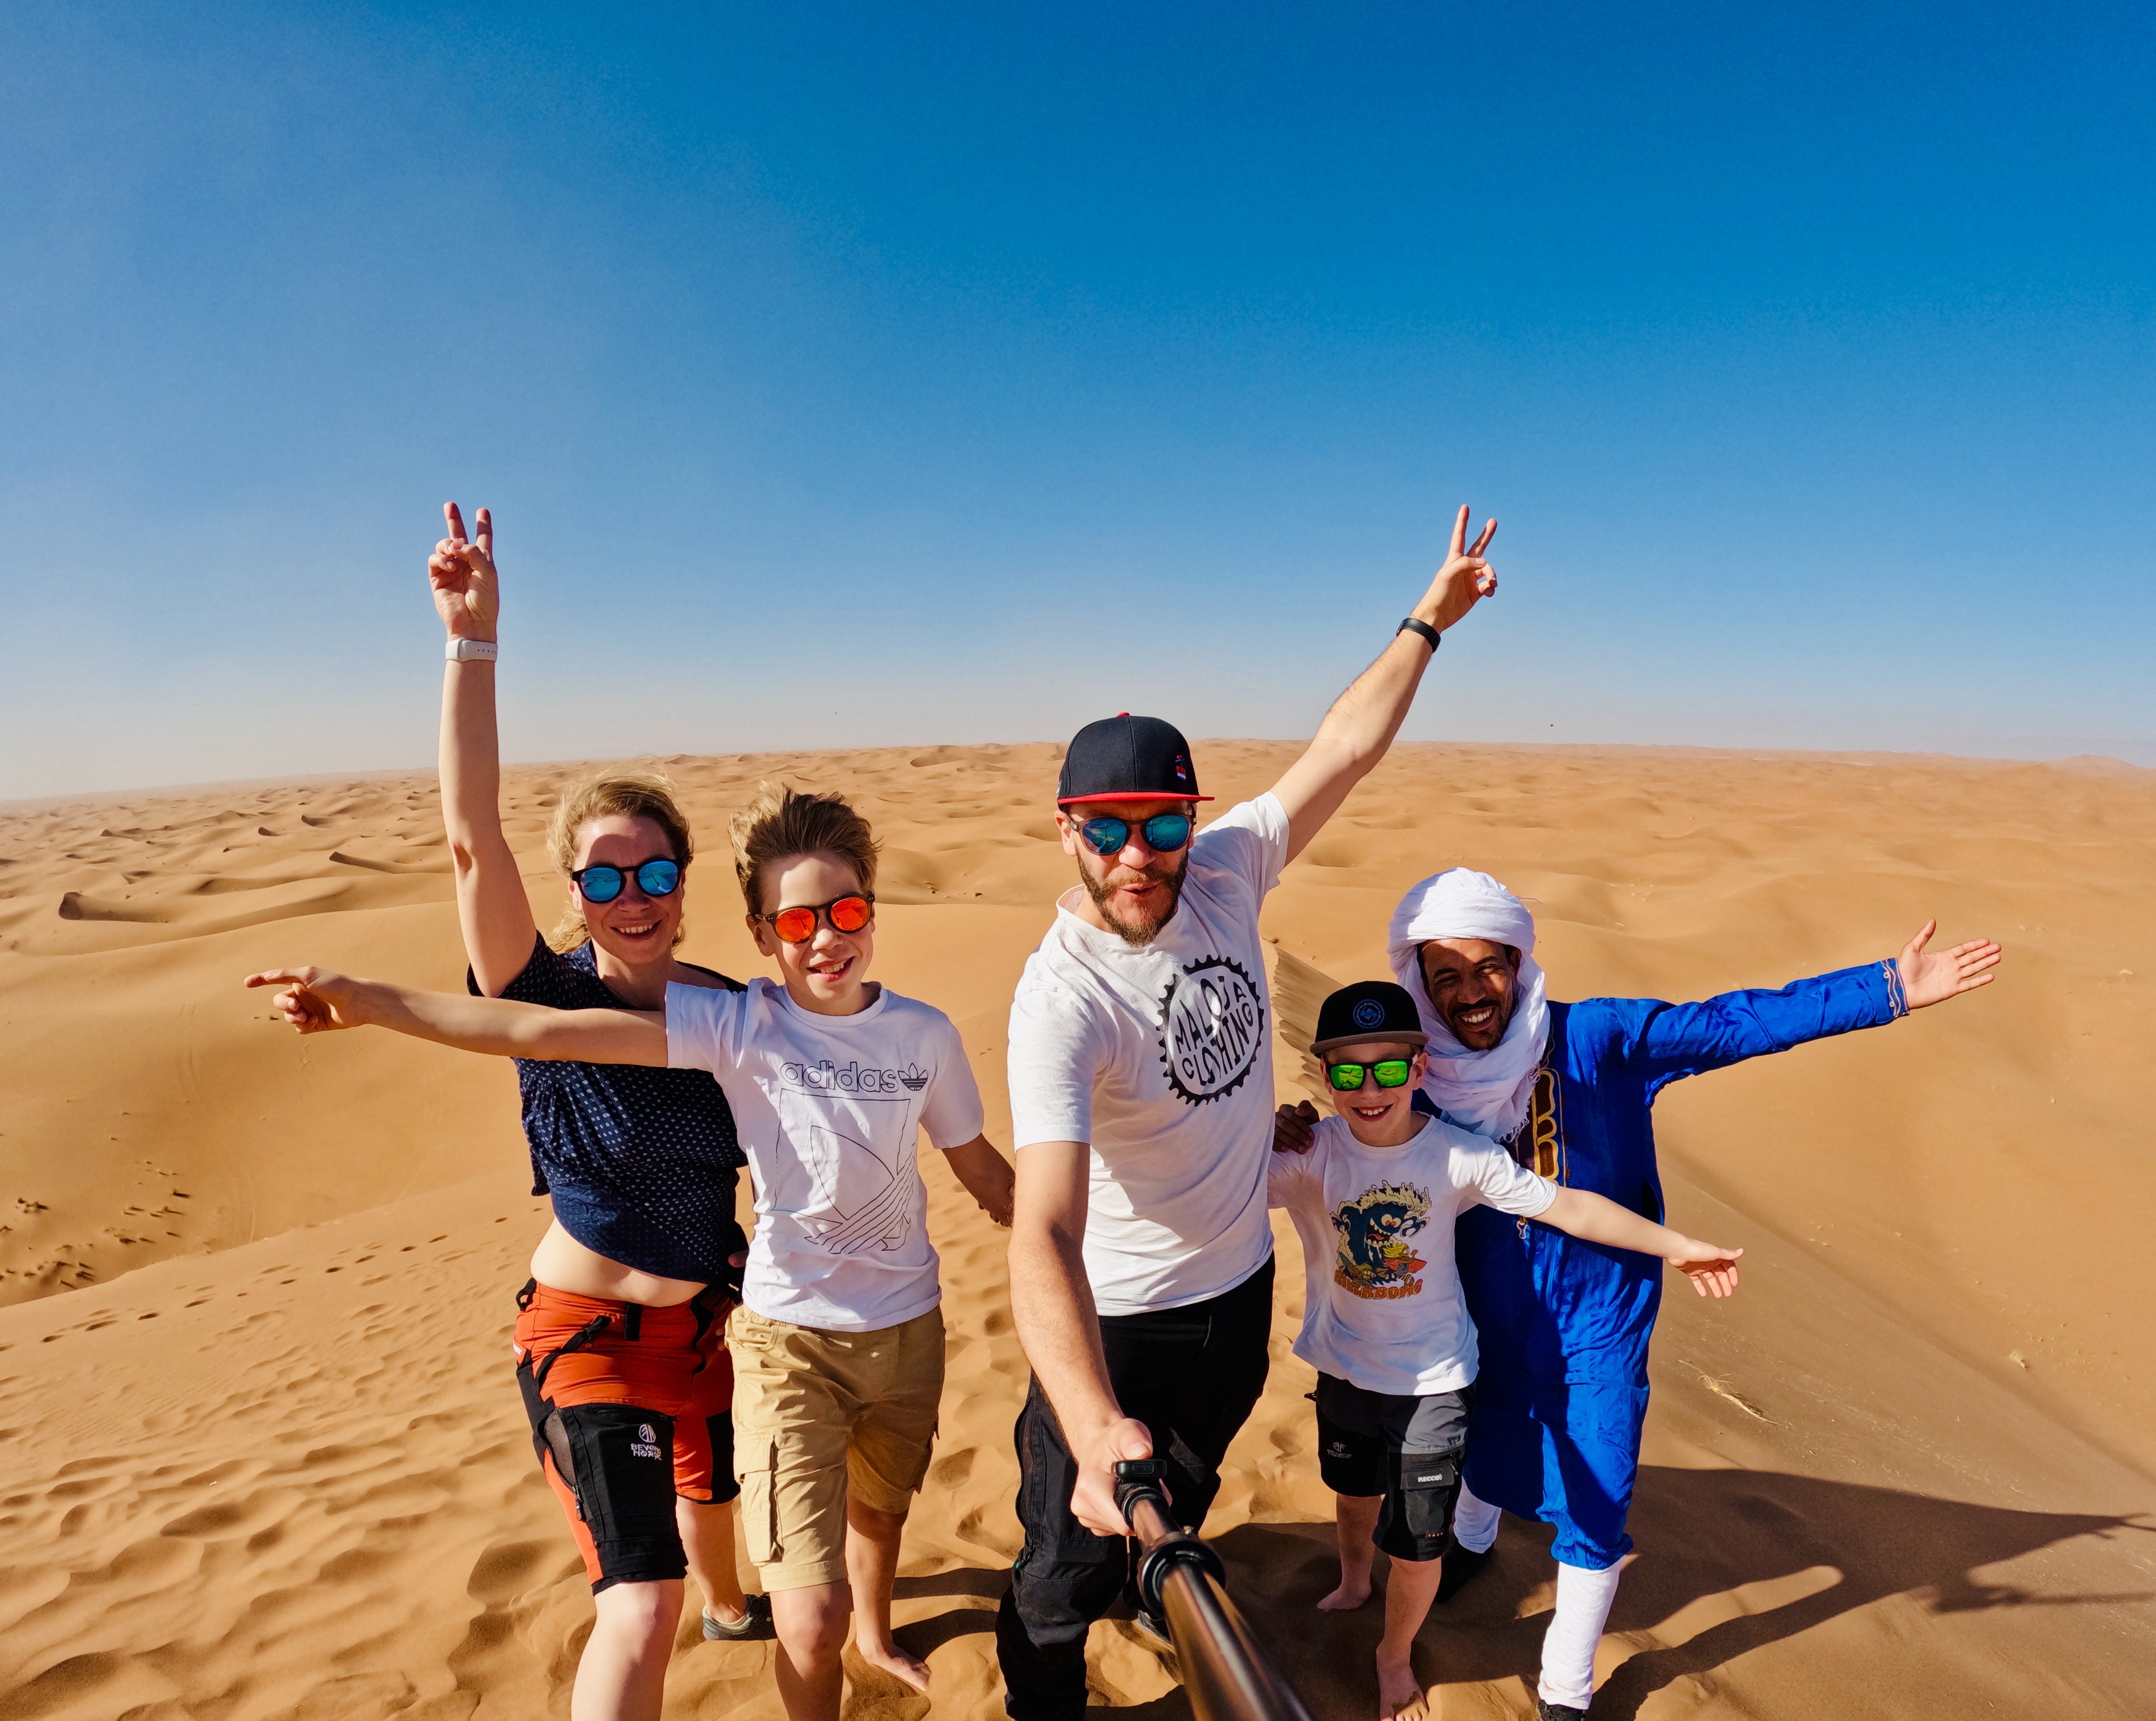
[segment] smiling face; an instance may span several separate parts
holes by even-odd
[[[1075,859],[1092,913],[1081,917],[1140,948],[1150,943],[1176,912],[1188,858],[1189,846],[1163,855],[1147,847],[1140,826],[1158,813],[1194,813],[1194,803],[1177,797],[1085,803],[1058,809],[1058,827],[1065,852]],[[1116,854],[1102,857],[1079,833],[1086,820],[1102,817],[1121,819],[1132,827],[1124,847]]]
[[[1375,1146],[1399,1145],[1419,1133],[1422,1123],[1412,1110],[1412,1098],[1427,1075],[1427,1058],[1419,1049],[1400,1041],[1375,1040],[1327,1047],[1321,1056],[1327,1067],[1342,1063],[1369,1064],[1405,1058],[1412,1062],[1408,1082],[1394,1089],[1378,1087],[1374,1072],[1367,1069],[1360,1091],[1342,1092],[1327,1087],[1337,1112],[1359,1142]]]
[[[1512,947],[1481,939],[1433,939],[1420,947],[1419,958],[1425,996],[1455,1039],[1469,1051],[1489,1051],[1497,1045],[1512,1019],[1517,997],[1519,952]]]
[[[798,1007],[817,1014],[838,1015],[855,1014],[873,1001],[864,985],[874,949],[874,921],[852,934],[837,931],[826,915],[819,915],[815,933],[802,943],[788,943],[779,938],[767,919],[750,916],[748,922],[760,952],[777,960],[788,994]],[[822,906],[864,888],[853,866],[837,855],[823,851],[780,857],[768,865],[762,876],[763,912],[767,917],[788,907]]]
[[[651,858],[680,858],[662,827],[649,819],[619,814],[603,814],[587,820],[578,831],[575,868],[613,865],[628,873],[621,894],[605,904],[587,902],[573,882],[568,885],[571,903],[581,914],[595,946],[630,969],[670,960],[682,922],[686,874],[672,893],[654,898],[644,893],[631,870]]]

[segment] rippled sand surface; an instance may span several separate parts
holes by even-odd
[[[2029,767],[1910,758],[1416,746],[1399,748],[1288,875],[1268,907],[1279,1025],[1292,1042],[1328,984],[1382,974],[1384,917],[1408,882],[1451,863],[1492,871],[1534,902],[1554,994],[1694,997],[1889,955],[1931,913],[1947,942],[1989,933],[2008,948],[1999,984],[1902,1024],[1677,1085],[1658,1111],[1674,1222],[1748,1247],[1743,1292],[1727,1306],[1672,1294],[1658,1339],[1645,1467],[1596,1718],[2156,1714],[2156,1371],[2145,1328],[2155,1297],[2156,774],[2095,763]],[[590,1610],[576,1555],[536,1470],[507,1366],[511,1300],[537,1230],[509,1067],[378,1034],[299,1041],[237,984],[250,968],[300,960],[449,986],[462,969],[433,778],[418,773],[0,808],[0,1718],[560,1716]],[[668,760],[707,849],[690,876],[689,956],[741,975],[757,971],[723,848],[724,818],[766,776],[852,794],[886,840],[878,974],[948,1010],[976,1052],[994,1137],[1009,1141],[1002,1051],[1009,989],[1070,874],[1050,825],[1056,750],[1036,746]],[[938,1456],[910,1528],[899,1617],[934,1669],[937,1714],[1000,1713],[989,1622],[1016,1540],[1009,1431],[1024,1385],[997,1233],[933,1165],[927,1169],[953,1344]],[[1306,1369],[1286,1353],[1301,1304],[1297,1246],[1285,1225],[1274,1372],[1212,1520],[1238,1594],[1326,1721],[1373,1714],[1377,1614],[1317,1616],[1331,1564],[1330,1498],[1316,1476]],[[1494,1565],[1424,1629],[1418,1660],[1447,1718],[1522,1717],[1553,1586],[1545,1533],[1508,1522]],[[777,1718],[767,1645],[707,1645],[685,1631],[670,1687],[670,1716]],[[1188,1713],[1168,1665],[1112,1621],[1093,1635],[1096,1701],[1163,1717]],[[540,835],[565,767],[510,771],[507,821],[545,920],[558,895]],[[1224,804],[1267,786],[1294,754],[1282,743],[1201,744],[1199,768]],[[849,1713],[917,1717],[920,1699],[865,1678]],[[1282,1051],[1282,1095],[1305,1091],[1301,1056]]]

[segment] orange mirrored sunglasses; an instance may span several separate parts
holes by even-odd
[[[864,930],[872,921],[873,893],[853,892],[824,904],[788,907],[761,917],[772,926],[778,938],[790,944],[801,944],[814,937],[820,919],[841,933],[855,933]]]

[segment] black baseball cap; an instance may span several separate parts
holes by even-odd
[[[1123,713],[1088,724],[1074,737],[1066,749],[1056,796],[1059,805],[1090,801],[1143,799],[1180,799],[1195,802],[1214,799],[1199,794],[1188,744],[1180,732],[1164,720]]]
[[[1310,1049],[1316,1055],[1341,1045],[1375,1040],[1399,1041],[1420,1049],[1428,1043],[1414,1000],[1404,988],[1391,981],[1364,981],[1336,990],[1324,999],[1320,1009],[1316,1038]]]

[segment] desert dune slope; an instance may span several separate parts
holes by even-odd
[[[1490,870],[1533,902],[1553,993],[1696,997],[1889,956],[1928,914],[1946,942],[1989,932],[2008,948],[1997,985],[1902,1023],[1676,1085],[1657,1112],[1673,1223],[1748,1248],[1740,1297],[1709,1305],[1672,1286],[1655,1354],[1656,1406],[1596,1717],[2156,1713],[2156,1373],[2143,1327],[2156,1292],[2156,1156],[2147,1122],[2156,1029],[2156,773],[1891,757],[1412,746],[1394,750],[1270,901],[1281,1094],[1310,1091],[1299,1040],[1327,985],[1383,974],[1384,917],[1408,883],[1453,863]],[[537,1472],[507,1368],[511,1300],[539,1228],[508,1066],[371,1032],[300,1041],[237,984],[250,968],[301,960],[449,986],[462,971],[434,781],[418,773],[0,809],[0,1718],[507,1717],[562,1713],[590,1608],[579,1564]],[[1057,750],[1025,745],[669,760],[706,848],[690,875],[688,956],[739,975],[757,971],[724,850],[724,819],[766,777],[851,794],[883,835],[879,977],[948,1010],[976,1058],[994,1139],[1009,1142],[1003,1052],[1009,989],[1070,874],[1049,818]],[[953,1344],[938,1456],[909,1528],[899,1617],[936,1673],[936,1713],[999,1713],[989,1623],[1016,1541],[1009,1430],[1024,1386],[997,1232],[934,1164],[926,1165]],[[1300,1254],[1284,1224],[1274,1373],[1211,1521],[1240,1597],[1327,1721],[1370,1713],[1377,1611],[1324,1616],[1332,1505],[1316,1474],[1306,1368],[1287,1353],[1301,1304]],[[1546,1532],[1507,1522],[1496,1563],[1424,1627],[1418,1659],[1447,1717],[1522,1717],[1552,1590]],[[767,1645],[707,1646],[684,1630],[669,1715],[777,1718]],[[1096,1700],[1163,1717],[1188,1713],[1168,1665],[1111,1621],[1091,1644]],[[506,818],[544,922],[561,897],[541,834],[567,766],[508,773]],[[1197,754],[1220,807],[1264,788],[1294,755],[1288,744],[1214,742]],[[916,1716],[919,1699],[864,1680],[850,1713]]]

